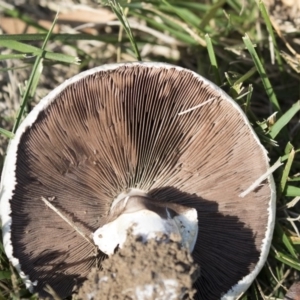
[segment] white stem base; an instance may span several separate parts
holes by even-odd
[[[129,228],[132,228],[132,233],[137,236],[141,237],[143,242],[145,242],[150,239],[154,239],[159,240],[164,239],[179,242],[191,252],[194,248],[197,239],[198,231],[198,224],[197,213],[196,209],[184,207],[179,214],[175,212],[169,207],[167,202],[164,206],[157,206],[157,211],[152,201],[150,210],[145,203],[147,200],[144,193],[143,197],[139,191],[138,195],[132,193],[129,195],[122,194],[122,199],[116,198],[117,203],[113,204],[111,211],[113,214],[113,207],[123,205],[123,212],[117,217],[110,222],[101,227],[94,232],[93,237],[94,242],[99,248],[103,252],[108,255],[112,255],[118,245],[121,249],[126,241]],[[133,207],[132,202],[134,205],[134,210]]]

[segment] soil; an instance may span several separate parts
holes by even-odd
[[[128,300],[150,300],[154,299],[158,300],[169,299],[192,299],[196,291],[192,286],[200,274],[200,268],[194,264],[191,255],[177,243],[173,242],[166,243],[157,241],[153,239],[144,244],[135,237],[130,235],[123,247],[123,249],[119,249],[116,253],[102,263],[102,270],[92,269],[87,279],[79,291],[78,296],[74,299],[83,300],[109,299]]]

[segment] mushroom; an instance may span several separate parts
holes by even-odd
[[[137,234],[142,234],[144,239],[158,237],[157,230],[167,234],[170,239],[178,240],[191,251],[194,261],[201,266],[201,275],[194,285],[197,290],[196,299],[234,299],[246,290],[262,268],[268,254],[273,231],[275,210],[275,191],[272,175],[268,174],[268,159],[267,154],[239,106],[218,87],[194,72],[170,64],[147,62],[136,62],[101,66],[82,73],[68,80],[47,95],[28,115],[18,129],[14,138],[10,143],[2,175],[0,207],[5,251],[9,259],[19,272],[27,287],[43,297],[49,296],[45,290],[47,283],[61,298],[70,295],[76,286],[83,282],[91,268],[106,257],[105,251],[110,255],[125,237],[121,231],[110,232],[116,237],[115,243],[107,244],[107,234],[120,223],[131,226],[130,218],[124,219],[125,214],[135,216],[148,213],[157,226],[154,233],[137,217]],[[263,182],[240,197],[256,179],[267,173],[267,178]],[[72,226],[46,205],[44,198],[75,225]],[[95,252],[95,243],[100,248]]]

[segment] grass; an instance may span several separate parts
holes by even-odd
[[[299,114],[299,75],[295,66],[298,62],[297,49],[294,54],[273,28],[270,17],[262,2],[232,0],[206,1],[186,0],[133,1],[108,1],[104,5],[115,13],[124,31],[123,35],[112,26],[112,30],[107,32],[101,31],[95,35],[84,32],[68,33],[52,33],[56,20],[50,30],[45,28],[38,23],[38,16],[30,15],[16,6],[2,7],[3,13],[23,21],[37,30],[35,34],[0,35],[0,46],[4,52],[0,54],[0,61],[13,66],[9,68],[2,67],[1,72],[13,71],[22,65],[31,71],[19,95],[21,101],[18,112],[11,122],[12,127],[0,128],[0,134],[7,139],[12,138],[18,126],[30,108],[30,104],[35,98],[35,93],[41,84],[41,76],[46,68],[52,69],[54,65],[79,64],[78,71],[95,65],[123,60],[148,60],[165,61],[192,69],[219,85],[236,100],[246,113],[254,128],[269,153],[271,166],[278,160],[284,164],[274,172],[278,195],[277,200],[277,220],[271,249],[267,262],[258,277],[241,299],[282,299],[292,282],[299,279],[300,263],[299,254],[300,248],[299,219],[300,180],[299,173],[300,161],[299,157],[300,145]],[[0,299],[37,299],[27,292],[6,259],[2,244],[0,242]],[[81,48],[77,44],[83,41],[101,42],[101,50],[111,46],[111,52],[104,57],[98,56],[94,58],[93,53]],[[61,45],[62,43],[75,51],[76,55],[49,50],[47,45]],[[293,60],[293,67],[282,53],[287,53]],[[134,21],[141,26],[129,26]],[[1,115],[2,119],[12,117],[8,115]],[[161,53],[159,46],[165,46]],[[176,55],[170,55],[172,49]],[[152,51],[145,51],[148,46]],[[81,58],[80,65],[77,55]]]

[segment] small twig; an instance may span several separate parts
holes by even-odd
[[[244,295],[244,293],[241,293],[236,299],[236,300],[240,300]]]
[[[300,200],[300,196],[296,196],[293,200],[284,205],[277,209],[279,210],[283,210],[287,208],[291,208],[295,206],[299,201]]]
[[[287,292],[287,290],[284,286],[283,284],[282,284],[286,277],[289,273],[288,271],[286,276],[285,276],[279,281],[275,275],[268,261],[267,260],[266,264],[272,276],[277,283],[276,287],[272,290],[274,291],[267,297],[269,298],[274,294],[279,287],[281,287],[285,289]],[[290,271],[290,270],[291,269],[287,270]]]
[[[95,245],[91,239],[76,226],[74,222],[70,220],[64,215],[53,205],[46,199],[43,197],[41,197],[41,200],[51,209],[58,215],[67,223],[79,234],[89,243],[93,245],[94,248],[95,246]]]
[[[255,281],[258,289],[262,298],[265,300],[266,300],[264,293],[257,279]]]
[[[298,220],[300,220],[300,214],[298,217],[294,218],[287,217],[286,219],[290,222],[300,221]]]
[[[205,105],[210,102],[216,99],[217,98],[213,98],[209,99],[202,103],[186,110],[179,113],[178,114],[178,115],[182,115],[189,112],[194,110]]]
[[[268,178],[270,174],[271,174],[278,168],[283,164],[280,160],[279,158],[276,163],[271,167],[268,169],[266,173],[265,173],[261,176],[252,184],[243,192],[240,195],[239,193],[239,197],[243,197],[242,198],[249,194],[251,192],[261,184],[261,182]]]
[[[8,294],[12,293],[11,292],[11,290],[4,284],[0,281],[0,285],[1,289],[7,293]]]
[[[294,229],[298,237],[300,237],[299,231],[297,227],[294,222],[299,221],[300,219],[300,215],[298,215],[298,213],[296,218],[291,218],[289,214],[289,211],[285,209],[286,210],[283,210],[286,216],[286,219],[289,223],[290,221],[290,223]]]

